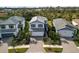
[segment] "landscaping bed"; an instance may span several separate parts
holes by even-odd
[[[13,48],[12,49],[8,49],[8,53],[22,53],[26,52],[28,49],[29,48],[18,48],[14,49],[17,51],[15,52]]]
[[[43,41],[45,45],[61,45],[61,41],[59,40],[53,41],[55,40],[51,40],[51,38],[44,38]]]
[[[63,51],[63,48],[54,48],[46,47],[44,48],[46,52],[53,53],[51,52],[60,53]]]
[[[78,46],[79,48],[79,40],[73,40],[77,47]]]

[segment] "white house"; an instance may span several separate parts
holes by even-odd
[[[19,27],[21,24],[23,30],[25,26],[25,19],[26,18],[17,16],[13,16],[5,20],[0,20],[0,38],[2,38],[6,37],[4,38],[9,37],[15,35],[16,37],[19,31]]]
[[[47,33],[48,29],[47,26],[47,20],[48,22],[47,18],[46,18],[42,16],[36,16],[34,17],[33,17],[29,23],[29,31],[30,31],[32,36],[43,36]]]
[[[61,37],[72,38],[74,37],[74,33],[75,29],[73,25],[64,19],[60,18],[55,19],[53,20],[53,24],[55,27],[57,34],[58,32]]]

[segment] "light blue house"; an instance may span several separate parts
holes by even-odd
[[[55,19],[53,20],[53,24],[55,27],[57,34],[58,32],[60,36],[63,37],[71,38],[74,37],[74,33],[76,29],[75,29],[73,25],[64,19],[60,18]]]
[[[20,29],[21,28],[19,28],[21,24],[23,30],[25,26],[25,19],[26,18],[17,16],[13,16],[5,20],[1,20],[0,18],[0,38],[5,38],[3,37],[7,38],[5,37],[10,37],[14,35],[17,36],[18,33]]]

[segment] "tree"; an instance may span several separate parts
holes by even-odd
[[[13,36],[13,40],[12,40],[11,44],[13,47],[14,52],[17,52],[15,47],[17,44],[16,38],[17,37]]]

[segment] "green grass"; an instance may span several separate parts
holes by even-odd
[[[16,52],[14,50],[15,49],[8,49],[8,52],[10,53],[14,53],[18,52],[16,53],[23,53],[27,51],[29,49],[27,48],[16,48]]]
[[[54,52],[57,53],[61,53],[63,49],[64,48],[46,48],[48,47],[44,48],[46,52],[50,52],[50,53]]]

